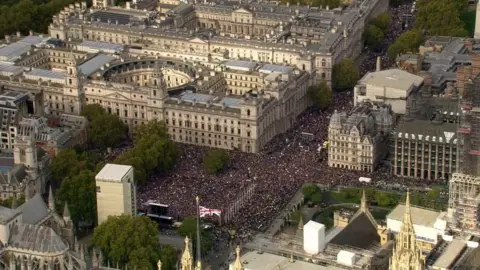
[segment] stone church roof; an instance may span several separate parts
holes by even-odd
[[[68,247],[66,243],[62,240],[60,236],[56,234],[52,228],[44,226],[39,226],[28,224],[16,224],[11,230],[10,235],[9,246],[13,248],[17,248],[43,253],[62,253],[68,251]]]
[[[22,205],[17,208],[23,212],[23,223],[28,224],[33,224],[31,225],[39,224],[43,220],[49,215],[48,207],[39,193],[37,193],[30,199]]]
[[[362,249],[369,249],[373,246],[379,245],[380,241],[380,237],[377,232],[377,229],[365,213],[360,213],[350,221],[345,228],[334,237],[329,243],[342,246],[349,246]]]

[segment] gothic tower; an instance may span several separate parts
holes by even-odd
[[[64,104],[65,108],[63,112],[71,114],[80,114],[81,110],[83,107],[83,102],[84,96],[81,77],[82,77],[81,71],[78,68],[78,64],[77,60],[71,51],[67,60],[67,73],[65,78],[64,93]]]
[[[184,251],[181,258],[181,270],[194,270],[193,259],[190,248],[190,241],[188,237],[186,237],[185,240],[185,246]]]
[[[408,191],[407,193],[404,216],[400,231],[396,236],[396,244],[394,247],[392,256],[390,260],[390,270],[425,270],[425,259],[421,252],[416,243],[416,238],[410,211],[410,196]]]
[[[240,248],[241,247],[237,246],[236,251],[236,260],[235,262],[232,270],[244,270],[243,266],[241,262],[240,255]]]

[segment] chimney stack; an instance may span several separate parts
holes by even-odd
[[[376,65],[376,69],[377,73],[379,71],[381,71],[381,56],[379,56],[377,58]]]

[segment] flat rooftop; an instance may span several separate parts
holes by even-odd
[[[433,268],[438,269],[449,269],[452,265],[459,257],[463,252],[466,246],[466,242],[463,240],[455,239],[449,243],[445,250],[439,258],[437,259],[433,265]]]
[[[104,23],[108,23],[109,19],[111,24],[116,24],[118,21],[118,24],[124,25],[129,24],[131,20],[131,16],[130,16],[126,14],[117,13],[104,11],[97,11],[89,15],[89,19],[94,19],[92,20],[97,21],[99,20]]]
[[[456,133],[458,128],[458,124],[448,123],[434,123],[430,121],[424,120],[418,120],[416,119],[411,121],[401,121],[397,127],[394,132],[398,138],[402,138],[415,139],[436,142],[451,143],[455,143],[457,138]]]
[[[99,54],[94,57],[88,60],[79,66],[79,70],[81,71],[83,75],[88,76],[89,76],[99,70],[104,65],[111,62],[116,59],[115,57],[103,54]]]
[[[423,78],[419,76],[415,75],[403,70],[397,69],[389,69],[376,72],[370,72],[365,75],[360,81],[360,83],[377,86],[378,87],[384,87],[388,88],[399,89],[407,91],[413,87],[418,87],[423,82]]]
[[[255,251],[251,251],[241,256],[241,261],[245,270],[275,270],[279,269],[286,270],[345,270],[335,266],[322,266],[317,264],[304,262],[299,260],[295,261],[294,263],[290,263],[288,258],[272,254],[266,253],[259,254]]]
[[[133,167],[128,165],[108,164],[106,164],[102,169],[96,176],[96,180],[112,181],[119,182],[120,182],[125,175],[131,170],[133,170]]]
[[[114,50],[116,51],[121,49],[124,47],[123,45],[110,43],[94,41],[85,41],[80,44],[77,46],[83,47],[81,46],[86,47],[101,50],[106,50],[104,49],[110,50]]]
[[[412,221],[414,225],[419,225],[427,227],[433,227],[438,217],[440,216],[441,212],[439,212],[432,210],[420,208],[411,205],[410,209],[411,213]],[[387,219],[397,220],[398,221],[402,221],[405,213],[405,204],[399,204],[387,215]]]

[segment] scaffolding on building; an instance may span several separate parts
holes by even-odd
[[[463,230],[463,229],[474,230],[478,230],[478,222],[480,215],[480,194],[476,194],[473,188],[470,195],[466,197],[460,199],[455,213],[457,222],[457,227]]]
[[[448,215],[451,227],[458,228],[465,227],[465,229],[477,230],[479,208],[480,202],[480,75],[473,80],[469,80],[465,87],[464,95],[459,101],[462,112],[458,128],[458,145],[457,149],[458,169],[458,173],[454,173],[449,182],[449,198]]]

